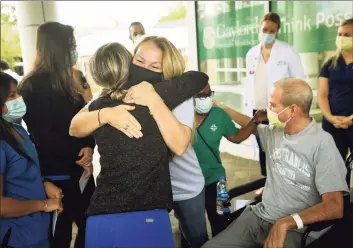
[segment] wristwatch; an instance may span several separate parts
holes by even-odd
[[[252,121],[255,125],[259,125],[260,123],[256,121],[254,117],[255,117],[254,115],[251,119],[251,123]]]

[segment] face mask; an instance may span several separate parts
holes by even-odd
[[[20,97],[16,99],[11,101],[8,101],[4,104],[7,106],[8,112],[8,113],[2,115],[5,120],[12,123],[20,119],[25,115],[26,111],[26,105],[22,97]]]
[[[71,61],[72,65],[70,66],[72,66],[76,65],[78,58],[78,53],[76,49],[74,49],[70,51]]]
[[[159,72],[155,72],[136,65],[132,63],[131,62],[130,69],[130,74],[128,82],[127,82],[124,87],[129,88],[142,82],[142,81],[146,81],[153,85],[157,83],[159,83],[163,81],[163,74]]]
[[[336,45],[338,49],[342,51],[351,50],[353,49],[353,37],[349,37],[337,36],[336,39]]]
[[[260,38],[260,40],[262,44],[266,44],[266,45],[270,44],[276,39],[276,35],[275,34],[271,34],[263,33],[262,31]]]
[[[74,66],[74,64],[75,66],[78,60],[78,53],[76,49],[74,49],[70,51],[71,63],[70,67]]]
[[[274,112],[268,108],[267,111],[267,117],[269,121],[270,124],[276,127],[281,128],[285,128],[286,124],[290,121],[292,117],[290,117],[287,121],[283,123],[279,120],[278,116],[282,113],[290,107],[288,107],[286,108],[280,112],[278,114]]]
[[[195,99],[195,111],[199,114],[208,114],[211,109],[213,105],[212,98],[210,97],[208,97],[204,99],[196,98]]]
[[[142,34],[139,34],[135,36],[132,38],[133,43],[136,45],[137,45],[137,44],[141,39],[143,36]]]

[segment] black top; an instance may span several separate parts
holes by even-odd
[[[80,80],[81,86],[82,86],[84,90],[89,89],[90,87],[89,83],[88,83],[86,78],[80,70],[79,72],[80,76]]]
[[[147,107],[137,106],[135,110],[131,112],[136,119],[140,122],[142,127],[143,137],[139,139],[132,139],[109,125],[105,125],[95,131],[93,135],[96,141],[100,155],[101,172],[97,179],[97,188],[91,200],[91,204],[88,210],[88,215],[108,214],[132,211],[142,211],[156,209],[172,209],[172,193],[169,172],[168,149],[165,143],[156,123],[151,115]],[[162,98],[169,109],[173,109],[181,103],[190,98],[204,88],[208,82],[208,76],[200,72],[186,72],[183,76],[159,83],[154,85],[155,90]],[[101,97],[90,104],[89,109],[90,111],[122,104],[121,101],[112,100],[108,97]]]
[[[68,97],[53,90],[50,82],[50,78],[49,74],[39,74],[29,78],[22,83],[21,92],[23,98],[27,106],[27,111],[24,120],[27,126],[30,135],[37,147],[42,174],[43,176],[62,175],[79,177],[83,171],[82,167],[76,164],[75,161],[79,160],[78,154],[82,148],[87,147],[94,148],[95,145],[93,137],[81,138],[77,138],[69,136],[69,129],[72,118],[83,108],[85,104],[82,97],[76,104],[69,100]]]
[[[347,65],[341,55],[338,60],[337,67],[333,69],[331,68],[332,62],[332,58],[325,63],[320,72],[320,77],[328,78],[329,84],[329,94],[328,98],[331,111],[333,115],[344,116],[349,116],[353,114],[353,62]]]

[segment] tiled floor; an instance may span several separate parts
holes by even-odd
[[[228,188],[230,189],[238,185],[244,184],[259,178],[261,178],[260,172],[260,168],[257,161],[255,161],[233,156],[229,154],[225,153],[222,156],[222,160],[226,169],[227,173],[227,178]],[[172,211],[170,215],[173,230],[176,247],[174,248],[180,248],[180,233],[178,227],[177,221],[174,216]],[[250,199],[253,197],[253,193],[251,193],[238,198],[241,199]],[[73,239],[75,238],[77,229],[74,227],[73,235]]]

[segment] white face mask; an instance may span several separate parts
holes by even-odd
[[[211,109],[213,105],[213,102],[211,97],[208,97],[203,99],[197,98],[195,98],[195,111],[199,114],[207,114]]]
[[[5,103],[8,110],[9,111],[5,114],[3,114],[3,118],[7,121],[12,123],[20,119],[25,115],[26,111],[26,105],[22,97],[18,97],[18,98],[14,100],[8,101]]]

